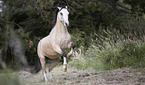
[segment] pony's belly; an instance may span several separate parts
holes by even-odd
[[[49,55],[47,56],[45,56],[51,59],[55,59],[59,57],[58,55],[55,56]]]
[[[59,54],[58,53],[53,51],[47,50],[48,51],[44,51],[46,52],[44,53],[46,57],[51,58],[49,59],[54,59],[59,57]]]

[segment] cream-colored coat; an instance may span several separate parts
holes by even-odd
[[[39,44],[38,42],[37,53],[38,54],[41,64],[43,73],[44,73],[45,82],[49,81],[47,79],[46,73],[47,75],[46,68],[46,61],[45,57],[47,57],[51,59],[50,62],[51,60],[51,65],[49,65],[50,79],[52,76],[51,71],[56,65],[60,60],[62,55],[64,60],[63,65],[64,71],[68,70],[67,69],[67,64],[66,57],[69,57],[72,53],[74,48],[73,43],[71,41],[71,37],[69,33],[68,34],[67,26],[65,26],[65,23],[69,24],[68,20],[68,18],[64,24],[64,20],[66,19],[62,19],[62,16],[61,14],[60,16],[60,12],[67,12],[63,14],[65,15],[63,16],[67,17],[68,16],[67,5],[66,8],[62,9],[62,11],[60,11],[59,12],[57,16],[57,21],[54,27],[48,36],[47,36],[40,40]],[[66,55],[68,56],[65,56],[64,52],[65,52],[66,49],[70,48],[71,48],[71,51]],[[59,17],[61,18],[62,20],[59,19]],[[58,9],[60,10],[60,8]]]
[[[61,54],[62,52],[71,47],[72,42],[71,41],[71,37],[69,33],[68,32],[67,27],[64,27],[63,23],[57,18],[57,20],[56,24],[48,36],[45,37],[41,40],[40,41],[38,45],[38,50],[37,48],[38,52],[38,56],[40,55],[41,58],[41,55],[45,56],[52,59],[58,58]]]

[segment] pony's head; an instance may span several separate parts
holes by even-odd
[[[59,10],[57,16],[60,21],[65,25],[63,26],[69,26],[69,24],[68,17],[69,13],[67,9],[67,6],[63,7],[58,7]]]

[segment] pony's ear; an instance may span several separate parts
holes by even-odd
[[[60,7],[56,7],[60,10],[62,8]]]
[[[64,7],[67,9],[67,6]]]

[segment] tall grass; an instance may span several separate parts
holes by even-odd
[[[89,69],[91,68],[97,70],[107,70],[120,68],[125,67],[144,67],[145,65],[145,41],[144,28],[139,28],[140,30],[142,32],[139,32],[139,30],[131,29],[132,28],[128,29],[128,27],[132,25],[127,24],[129,25],[128,26],[126,25],[125,24],[127,31],[120,30],[122,29],[111,28],[100,30],[99,31],[97,34],[95,32],[94,35],[96,39],[92,39],[91,43],[87,50],[82,47],[78,48],[74,53],[74,56],[70,65],[73,66],[77,67],[79,69]]]

